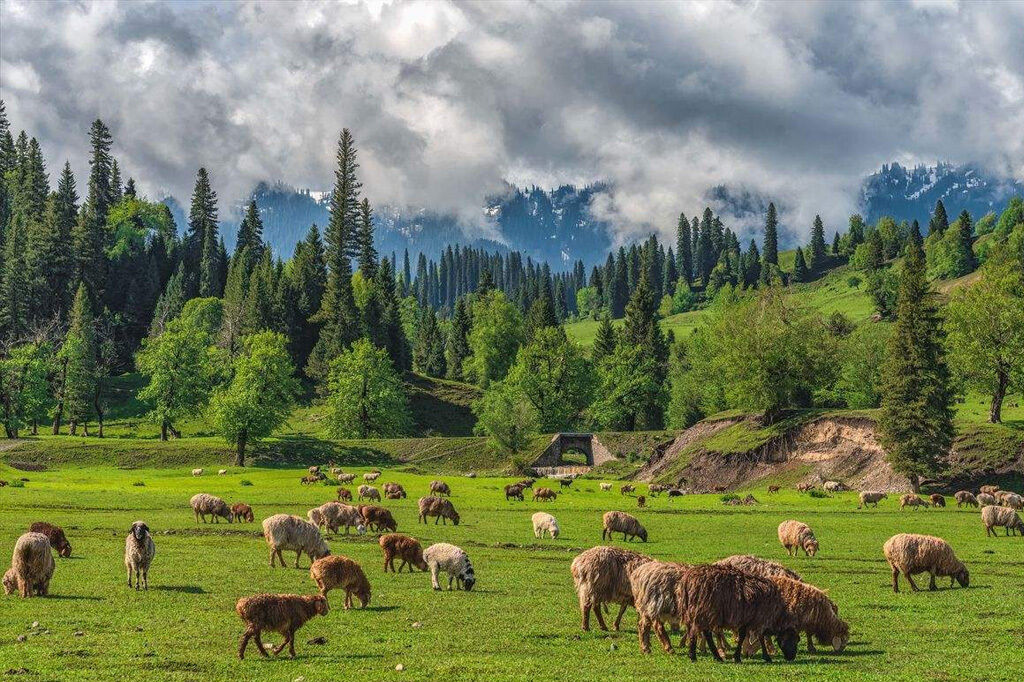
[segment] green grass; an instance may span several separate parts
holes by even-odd
[[[447,477],[464,523],[457,527],[415,524],[415,499],[426,491],[429,478],[386,469],[382,480],[405,484],[411,498],[388,503],[403,530],[425,542],[450,541],[469,551],[479,580],[473,593],[431,591],[428,574],[382,574],[380,552],[373,537],[330,538],[331,550],[361,562],[374,591],[369,609],[342,610],[340,594],[332,593],[332,612],[309,622],[297,635],[298,659],[262,660],[251,647],[243,663],[234,656],[242,627],[232,608],[239,597],[261,591],[311,593],[307,558],[300,568],[269,568],[266,545],[255,535],[260,525],[195,525],[186,501],[200,490],[253,505],[258,520],[279,512],[299,513],[334,496],[332,488],[299,485],[300,469],[230,468],[229,475],[192,478],[184,468],[123,470],[112,467],[63,464],[44,472],[20,472],[0,464],[0,478],[28,477],[24,489],[0,488],[0,546],[8,549],[31,522],[44,519],[64,526],[75,549],[71,559],[59,559],[48,599],[1,598],[0,670],[27,668],[27,679],[93,680],[164,679],[324,680],[629,679],[707,678],[735,680],[813,679],[1010,680],[1019,669],[1024,591],[1020,587],[1024,540],[986,537],[976,510],[936,509],[899,513],[892,498],[877,510],[857,511],[854,493],[819,500],[787,490],[773,496],[758,488],[758,507],[725,507],[716,495],[648,499],[649,509],[635,510],[635,500],[599,490],[598,481],[581,480],[553,503],[506,503],[500,487],[510,479]],[[644,657],[637,648],[634,613],[627,614],[622,633],[582,632],[568,565],[576,553],[600,542],[600,514],[611,508],[635,512],[650,532],[650,543],[631,545],[660,558],[699,563],[746,551],[779,560],[831,594],[851,628],[851,643],[843,654],[801,652],[794,663],[714,664],[706,654],[695,663],[659,651]],[[971,571],[971,587],[934,592],[892,594],[880,546],[891,534],[910,531],[937,534],[949,540]],[[147,594],[127,589],[122,566],[123,539],[135,519],[144,519],[154,532],[157,549]],[[776,524],[790,517],[806,521],[814,528],[823,548],[817,558],[787,558],[776,541]],[[557,515],[563,533],[557,541],[533,539],[529,516],[539,508]],[[323,647],[306,643],[319,635],[328,639]]]

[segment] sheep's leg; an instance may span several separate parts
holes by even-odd
[[[430,565],[431,575],[431,580],[432,588],[439,591],[441,588],[438,579],[438,569],[437,565]]]
[[[284,632],[285,638],[280,645],[272,649],[272,653],[276,656],[287,646],[288,642],[288,632]]]
[[[705,629],[703,635],[708,647],[716,661],[721,662],[725,662],[715,645],[711,630]],[[695,659],[695,655],[693,654],[692,643],[691,645],[691,660]],[[696,636],[694,640],[695,643]]]
[[[589,631],[589,624],[591,605],[585,598],[581,597],[579,599],[579,603],[581,614],[581,629],[584,631]]]
[[[620,609],[614,623],[614,629],[619,632],[622,618],[627,608],[627,604],[620,604]]]
[[[302,550],[300,549],[295,551],[297,552],[296,553],[295,568],[299,568],[299,562],[302,554]]]
[[[812,634],[809,630],[807,633],[807,649],[809,653],[818,653],[813,642]]]
[[[647,618],[641,615],[638,621],[638,632],[639,646],[643,654],[650,654],[650,624]]]
[[[144,585],[144,590],[148,592],[148,567],[144,567],[143,570],[142,574]]]
[[[737,642],[733,657],[733,658],[736,663],[740,663],[742,659],[742,652],[743,646],[747,637],[747,626],[741,626],[738,631],[737,636]],[[712,644],[709,641],[709,646]]]
[[[696,662],[696,655],[697,635],[692,635],[687,633],[686,637],[688,638],[689,642],[689,657],[692,662]]]
[[[261,639],[261,631],[257,630],[253,633],[253,638],[256,643],[259,650],[262,656],[269,658],[269,655],[264,644]]]
[[[919,589],[913,580],[911,573],[905,573],[905,577],[911,586],[913,591],[919,591]]]
[[[240,660],[244,660],[244,653],[248,645],[249,641],[252,636],[252,632],[247,628],[242,637],[240,643],[238,652],[238,656]]]
[[[607,631],[608,628],[603,618],[602,612],[602,608],[603,604],[600,602],[594,602],[592,607],[602,630]]]
[[[294,644],[295,632],[294,628],[289,631],[288,641],[289,647],[289,652],[292,659],[296,658],[296,654]]]
[[[449,578],[448,590],[452,592],[453,586],[452,588],[454,577],[455,576],[450,575]]]
[[[935,572],[930,573],[929,587],[929,591],[937,591],[937,586],[935,580]]]
[[[275,562],[276,550],[272,548],[270,550],[270,567],[274,567],[275,566]]]
[[[131,588],[132,586],[132,570],[130,566],[126,568],[127,575],[127,579],[128,587]]]
[[[896,566],[892,566],[892,584],[894,593],[899,593],[899,588],[898,584],[900,572]]]
[[[352,605],[352,595],[350,590],[346,590],[346,595],[344,605],[344,610],[349,610]]]
[[[763,660],[767,663],[771,663],[772,660],[768,652],[768,648],[767,639],[762,631],[760,636],[762,655]]]
[[[660,620],[654,620],[654,629],[662,645],[665,652],[669,654],[673,653],[671,642],[665,630],[664,625]]]
[[[141,572],[140,568],[136,567],[135,572],[135,587],[136,591],[140,590],[141,586]]]

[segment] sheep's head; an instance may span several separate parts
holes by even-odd
[[[953,577],[960,586],[966,588],[969,586],[969,573],[965,566],[961,566],[961,568],[953,574]]]
[[[361,608],[364,608],[369,605],[371,597],[371,592],[369,584],[365,583],[356,590],[355,595],[359,600]]]
[[[453,511],[451,517],[452,522],[453,521],[454,525],[458,526],[460,522],[460,516],[457,512]]]
[[[330,555],[329,548],[323,538],[318,538],[318,541],[315,547],[309,553],[314,561],[320,558]]]
[[[313,600],[317,615],[326,615],[329,611],[329,606],[326,597],[318,595],[313,598]]]
[[[787,628],[776,634],[776,641],[780,649],[783,653],[785,660],[790,661],[795,659],[799,642],[799,635],[794,628]]]
[[[471,591],[476,582],[474,573],[470,572],[460,577],[460,579],[462,586],[465,591]]]
[[[130,531],[137,543],[142,543],[149,531],[148,525],[141,521],[137,521],[133,523]]]
[[[837,628],[831,639],[831,644],[834,652],[839,653],[844,650],[849,640],[849,628],[846,622],[840,620]]]
[[[418,569],[425,572],[428,568],[426,561],[422,558],[422,553],[419,553],[417,557],[413,563]]]
[[[69,542],[65,539],[61,540],[63,541],[58,542],[57,550],[60,557],[65,558],[70,557],[72,552],[72,548]]]
[[[805,542],[804,547],[805,550],[809,556],[815,556],[819,549],[819,544],[817,540],[813,539],[810,539]]]
[[[648,540],[648,535],[646,529],[642,528],[641,528],[639,534],[638,532],[638,536],[642,539],[642,541],[646,543]]]

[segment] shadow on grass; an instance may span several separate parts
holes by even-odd
[[[206,594],[206,591],[202,587],[191,585],[161,585],[159,586],[154,586],[153,591],[160,591],[193,594]]]
[[[387,612],[396,610],[400,607],[394,606],[367,606],[369,607],[357,609],[360,610],[375,612]]]
[[[80,600],[91,601],[103,601],[104,597],[81,595],[63,595],[51,594],[47,596],[49,598],[62,601],[67,600],[76,601]]]

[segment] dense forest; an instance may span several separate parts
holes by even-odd
[[[855,214],[844,229],[827,234],[821,218],[814,219],[809,243],[796,249],[792,268],[780,268],[777,211],[769,204],[762,239],[745,245],[712,209],[679,217],[674,241],[665,245],[655,237],[619,247],[588,272],[581,260],[561,271],[520,254],[450,244],[434,257],[378,253],[374,240],[374,209],[362,192],[356,143],[347,128],[339,135],[328,222],[311,226],[288,260],[273,257],[255,199],[249,204],[229,254],[220,230],[215,178],[198,168],[184,231],[166,205],[143,197],[115,157],[113,134],[100,119],[89,128],[90,173],[82,188],[65,162],[53,187],[40,145],[23,130],[15,137],[0,103],[0,397],[5,433],[12,438],[39,430],[102,437],[113,377],[135,371],[145,379],[138,396],[165,439],[180,437],[179,423],[199,413],[209,414],[244,464],[247,445],[273,434],[297,403],[313,402],[325,409],[324,435],[333,438],[395,437],[409,433],[410,421],[404,376],[409,372],[474,384],[485,391],[474,407],[478,429],[502,449],[518,454],[536,433],[573,429],[637,430],[685,427],[727,408],[759,413],[769,423],[795,407],[879,408],[880,435],[898,469],[914,478],[927,475],[953,442],[952,405],[967,389],[991,396],[990,420],[1000,421],[1003,397],[1024,386],[1024,201],[1014,197],[1000,214],[948,216],[939,200],[926,224],[883,217],[871,225]],[[876,315],[860,325],[839,312],[825,318],[798,305],[784,293],[843,265],[871,297]],[[697,309],[709,312],[697,332],[680,339],[662,331],[660,318]],[[587,351],[569,339],[563,324],[582,319],[601,321],[593,348]],[[933,282],[965,278],[948,299],[937,297]]]

